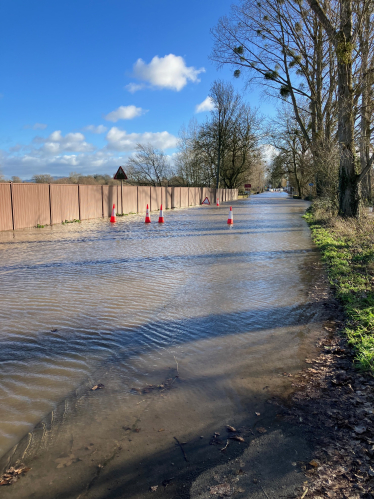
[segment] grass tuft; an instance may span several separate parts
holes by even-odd
[[[321,251],[323,260],[327,267],[329,280],[335,291],[337,297],[345,309],[347,320],[346,326],[344,331],[355,353],[355,364],[362,370],[374,372],[374,220],[364,216],[358,220],[349,220],[338,217],[329,212],[311,207],[304,216],[312,232],[312,238]]]

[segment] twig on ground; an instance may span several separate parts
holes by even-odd
[[[264,494],[265,495],[267,499],[270,499],[268,495],[264,489],[260,483],[260,485],[261,489]]]
[[[174,438],[179,446],[183,454],[185,461],[188,462],[188,460],[185,452],[182,446],[182,445],[176,437],[174,437]]]
[[[221,447],[220,451],[225,451],[229,444],[229,440],[227,439],[226,445],[222,448]]]

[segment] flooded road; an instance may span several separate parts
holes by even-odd
[[[164,211],[166,225],[158,225],[156,213],[148,226],[140,215],[119,218],[116,225],[100,220],[0,234],[0,455],[3,467],[19,458],[33,469],[13,486],[1,487],[1,497],[33,498],[58,497],[143,497],[165,465],[182,468],[185,458],[174,438],[182,442],[195,442],[191,454],[213,460],[217,449],[207,445],[210,436],[225,424],[265,424],[255,413],[266,414],[266,401],[271,396],[286,396],[291,389],[290,380],[282,375],[300,369],[321,327],[318,311],[307,297],[314,280],[309,268],[319,259],[302,216],[307,206],[306,202],[288,199],[284,193],[268,193],[233,202],[234,227],[227,226],[228,205]],[[89,389],[100,383],[106,388],[93,391]]]

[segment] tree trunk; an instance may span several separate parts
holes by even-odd
[[[346,217],[359,217],[360,199],[360,194],[358,178],[355,167],[354,128],[354,109],[352,79],[352,54],[353,50],[352,35],[352,0],[340,0],[340,31],[336,31],[317,0],[307,0],[310,6],[324,27],[334,46],[337,58],[338,80],[338,136],[340,151],[339,192],[339,215]]]
[[[361,100],[361,121],[360,126],[361,130],[360,141],[360,155],[361,171],[363,171],[370,159],[370,139],[371,117],[370,81],[368,60],[369,56],[369,42],[370,20],[370,10],[367,9],[362,29],[360,33],[361,70],[362,93]],[[367,202],[371,203],[371,173],[370,169],[368,173],[362,180],[362,191],[363,197]]]
[[[357,217],[359,214],[360,198],[359,185],[355,165],[354,128],[354,110],[352,80],[352,53],[353,49],[352,38],[352,0],[341,0],[340,27],[336,44],[337,63],[338,71],[338,136],[340,151],[339,199],[339,215],[346,217]]]

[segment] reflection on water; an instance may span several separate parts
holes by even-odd
[[[290,371],[299,367],[307,334],[315,319],[306,299],[311,278],[303,268],[317,259],[306,226],[301,217],[307,203],[287,199],[285,195],[272,193],[234,202],[234,227],[226,226],[228,205],[165,211],[165,225],[145,225],[141,216],[123,217],[115,226],[101,220],[0,234],[0,422],[0,456],[4,454],[45,416],[42,439],[45,445],[63,445],[75,439],[69,450],[76,458],[86,430],[95,444],[105,449],[120,427],[132,428],[140,416],[153,434],[146,450],[130,440],[127,455],[139,458],[166,445],[157,432],[164,425],[186,432],[209,427],[246,409],[251,397],[272,380],[276,390],[276,375],[283,370]],[[142,391],[147,384],[163,385],[166,391],[147,393],[143,401]],[[32,433],[22,443],[23,452],[30,452],[34,445]],[[106,386],[98,393],[87,390],[98,381]],[[170,391],[167,380],[174,380]],[[172,414],[172,424],[165,414]]]

